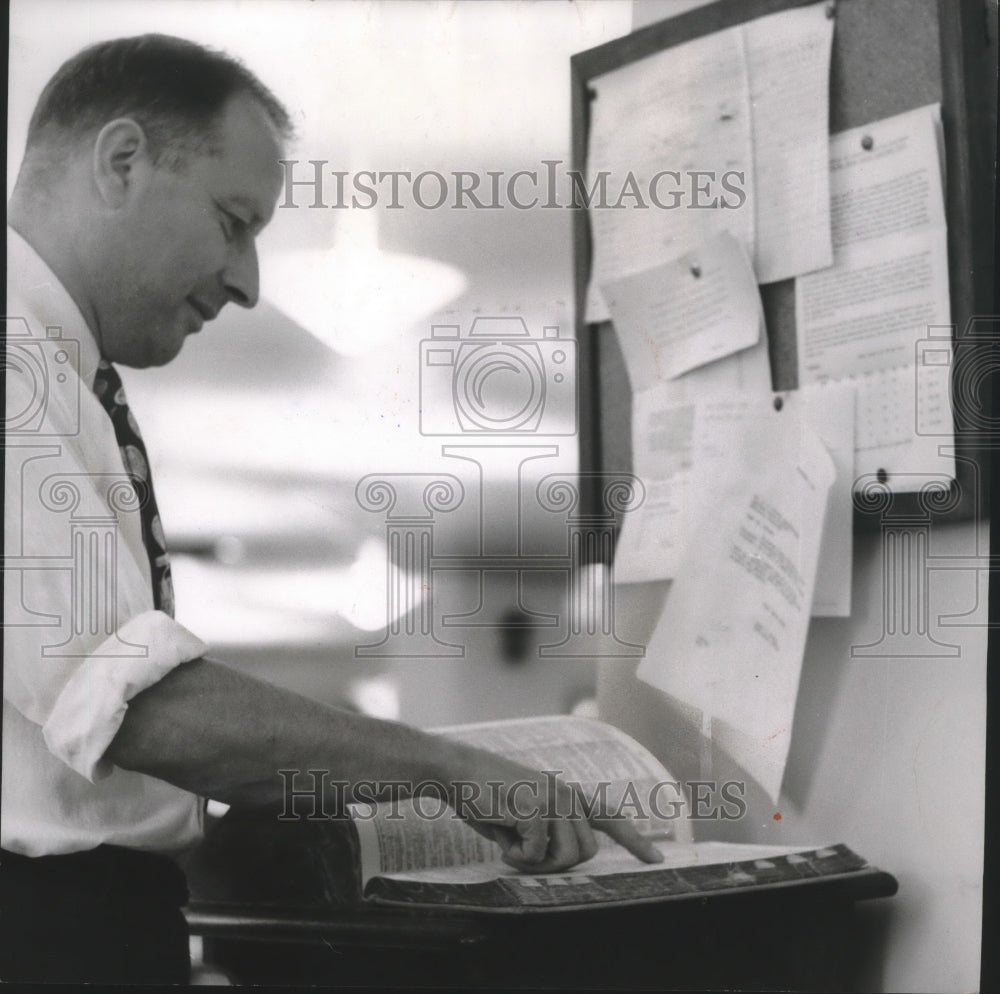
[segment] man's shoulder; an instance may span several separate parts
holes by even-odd
[[[38,253],[17,231],[8,226],[7,243],[8,252],[6,308],[4,330],[9,369],[12,362],[21,374],[39,380],[46,369],[53,374],[44,380],[51,383],[54,390],[73,381],[72,373],[86,381],[91,381],[99,359],[97,342],[70,293]]]

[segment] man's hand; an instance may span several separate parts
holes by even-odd
[[[487,752],[461,747],[463,777],[449,781],[449,800],[458,815],[478,832],[501,846],[505,863],[521,871],[535,873],[560,872],[593,857],[599,850],[594,830],[604,832],[644,863],[660,863],[663,857],[651,842],[640,834],[627,818],[612,814],[602,807],[588,804],[580,791],[549,773],[540,773]]]
[[[130,700],[123,722],[106,755],[118,767],[143,772],[190,791],[235,805],[283,807],[287,802],[281,770],[333,770],[347,783],[433,783],[445,785],[449,803],[477,831],[500,844],[507,864],[525,872],[559,872],[593,856],[597,850],[594,831],[603,831],[644,862],[660,862],[660,854],[626,819],[605,810],[589,810],[581,794],[552,775],[529,769],[491,753],[399,724],[339,710],[247,676],[220,664],[204,660],[184,664]],[[466,786],[478,795],[476,807],[467,802]]]

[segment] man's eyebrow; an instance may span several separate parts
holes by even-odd
[[[252,198],[239,194],[235,194],[230,196],[225,196],[220,199],[225,202],[242,207],[249,212],[250,216],[248,223],[249,227],[262,227],[266,224],[266,220],[261,216],[256,203]]]

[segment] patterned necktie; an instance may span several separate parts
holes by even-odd
[[[174,612],[174,599],[170,564],[163,531],[156,504],[146,450],[136,421],[128,405],[121,379],[114,366],[102,358],[95,377],[94,392],[111,419],[125,468],[131,478],[139,499],[142,535],[150,563],[154,606],[173,617]]]

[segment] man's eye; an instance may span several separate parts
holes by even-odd
[[[220,208],[220,225],[227,241],[232,241],[242,229],[245,223],[239,218],[228,211]]]

